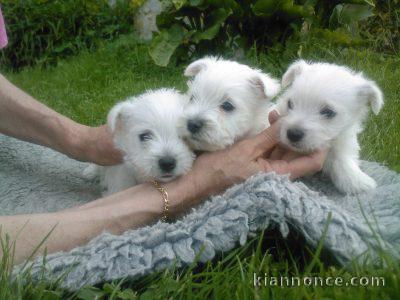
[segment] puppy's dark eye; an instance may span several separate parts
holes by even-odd
[[[293,109],[293,104],[291,100],[289,99],[287,103],[288,109]]]
[[[195,98],[194,95],[191,95],[189,101],[192,102],[196,99]]]
[[[226,112],[232,112],[235,108],[231,102],[227,101],[223,102],[220,106],[220,108]]]
[[[139,135],[139,140],[142,142],[144,142],[152,139],[152,135],[150,131],[145,131],[147,132],[144,132],[140,134]]]
[[[320,112],[320,114],[327,118],[327,119],[331,119],[336,116],[336,112],[331,109],[332,108],[327,107],[323,108]]]

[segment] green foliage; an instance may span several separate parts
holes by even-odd
[[[323,29],[326,37],[332,36],[338,41],[350,42],[358,33],[357,22],[373,15],[372,11],[373,5],[372,0],[333,1],[311,0],[249,0],[245,1],[225,0],[170,0],[167,5],[167,10],[158,18],[157,22],[161,31],[153,40],[149,50],[150,55],[157,65],[166,66],[173,59],[185,60],[195,55],[199,55],[224,52],[231,52],[244,47],[248,47],[255,44],[259,47],[271,46],[278,42],[283,43],[294,34],[305,35],[312,27]],[[337,31],[338,27],[346,30]]]
[[[361,29],[362,36],[372,44],[376,50],[387,53],[390,53],[398,55],[400,54],[400,0],[376,0],[376,7],[373,17],[361,23]]]
[[[111,40],[120,34],[129,32],[133,24],[133,5],[135,1],[129,2],[124,0],[116,1],[115,7],[110,7],[107,0],[3,0],[2,7],[9,39],[9,45],[0,52],[0,64],[10,69],[18,70],[22,67],[36,64],[53,65],[60,59],[76,54],[83,49],[95,49],[99,39]]]

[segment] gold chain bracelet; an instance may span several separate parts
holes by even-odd
[[[161,194],[164,201],[164,208],[163,215],[161,219],[162,222],[166,222],[168,219],[169,203],[168,194],[166,190],[163,186],[159,185],[161,184],[155,180],[152,181],[152,182],[155,187]]]

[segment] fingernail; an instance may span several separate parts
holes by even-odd
[[[280,116],[277,110],[273,110],[269,113],[268,118],[271,124],[275,123],[279,118]]]

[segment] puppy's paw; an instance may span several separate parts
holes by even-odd
[[[96,178],[99,174],[99,166],[98,166],[94,164],[91,164],[83,170],[82,174],[83,178],[90,180],[92,180]]]
[[[371,191],[376,188],[376,184],[375,180],[363,172],[359,167],[357,161],[340,159],[339,160],[331,160],[329,164],[324,165],[324,172],[328,174],[336,188],[340,191],[347,194],[354,194]]]
[[[359,180],[359,190],[362,191],[367,191],[375,189],[377,186],[376,181],[365,173],[362,173],[362,175],[360,174],[358,178]]]
[[[356,194],[370,191],[376,188],[377,185],[374,179],[369,176],[358,169],[358,171],[351,173],[342,173],[342,175],[338,177],[333,181],[336,187],[341,191],[348,194]]]

